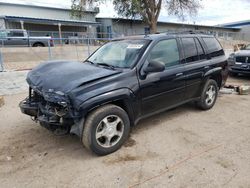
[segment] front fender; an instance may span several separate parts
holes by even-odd
[[[78,111],[81,112],[82,112],[82,119],[77,122],[73,125],[70,132],[75,134],[79,136],[81,138],[84,127],[84,123],[86,118],[87,113],[97,107],[108,103],[113,102],[120,100],[127,101],[125,102],[128,109],[129,110],[128,113],[131,118],[133,118],[133,109],[131,104],[127,104],[129,103],[136,100],[136,98],[134,94],[130,89],[126,88],[122,88],[122,89],[113,90],[91,98],[84,102],[80,104]]]
[[[84,112],[84,114],[90,111],[99,106],[112,102],[120,100],[133,101],[137,100],[136,99],[136,95],[135,97],[134,92],[127,88],[123,88],[119,89],[107,92],[91,98],[84,102],[80,104],[79,108],[78,106],[78,111]]]

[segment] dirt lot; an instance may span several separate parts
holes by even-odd
[[[206,112],[197,110],[191,103],[170,111],[154,116],[143,121],[133,128],[129,141],[117,152],[108,156],[98,157],[86,151],[76,136],[57,137],[35,123],[28,117],[20,113],[17,106],[19,101],[27,95],[25,93],[11,96],[5,96],[5,105],[0,108],[1,131],[0,136],[0,187],[87,187],[169,187],[173,188],[200,187],[250,188],[250,121],[249,117],[250,111],[250,96],[241,96],[234,94],[229,95],[225,94],[219,96],[216,106],[211,110]],[[230,83],[250,83],[249,77],[239,79],[229,79]]]

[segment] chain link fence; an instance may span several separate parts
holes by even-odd
[[[0,71],[7,70],[24,70],[31,69],[41,63],[47,61],[56,60],[83,61],[98,48],[105,43],[112,39],[106,38],[79,38],[75,37],[73,38],[53,38],[49,39],[39,38],[33,38],[28,41],[28,44],[22,46],[14,45],[6,45],[2,42],[0,53]],[[32,47],[36,40],[41,44],[36,47]]]
[[[117,37],[124,36],[126,35],[122,34],[96,33],[87,33],[65,32],[63,34],[63,38],[59,38],[57,32],[51,33],[44,31],[39,32],[29,33],[29,41],[22,45],[6,45],[4,41],[0,39],[0,71],[9,70],[22,70],[31,69],[41,63],[46,61],[53,60],[83,61],[98,48],[105,43]],[[248,43],[247,41],[239,40],[243,37],[238,35],[241,34],[231,33],[232,34],[226,33],[227,34],[209,33],[216,36],[220,41],[227,54],[233,52],[233,46],[240,43]],[[40,47],[31,47],[36,41],[40,41],[43,45],[37,45]],[[37,38],[32,36],[45,36],[52,36],[45,38],[46,37]],[[25,40],[21,38],[17,38],[20,40]]]

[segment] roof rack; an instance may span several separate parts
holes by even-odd
[[[189,30],[184,30],[182,31],[176,31],[170,32],[172,31],[158,32],[154,33],[154,35],[161,34],[171,35],[186,34],[201,34],[208,35],[212,35],[214,34],[209,31],[199,31],[195,30],[197,31]],[[150,36],[152,34],[146,33],[141,35],[144,35],[144,38],[146,38]]]
[[[167,35],[171,34],[169,35],[176,34],[210,34],[212,33],[201,31],[196,31],[190,30],[186,30],[186,31],[172,32],[166,32]]]

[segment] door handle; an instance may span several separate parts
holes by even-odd
[[[181,76],[184,74],[182,73],[178,73],[177,72],[176,77]]]
[[[206,69],[210,68],[210,66],[205,66],[204,69]]]

